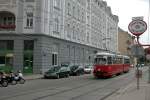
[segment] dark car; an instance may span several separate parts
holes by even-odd
[[[52,66],[54,67],[51,67],[48,71],[44,73],[44,78],[58,78],[56,79],[63,77],[69,77],[69,73],[66,67],[56,66]]]
[[[79,75],[84,74],[84,68],[82,66],[78,65],[72,65],[74,66],[70,66],[70,75]]]

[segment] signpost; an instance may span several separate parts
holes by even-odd
[[[140,66],[139,62],[139,58],[142,56],[144,56],[144,51],[141,44],[139,44],[139,36],[143,34],[147,29],[147,25],[145,21],[143,21],[143,17],[135,17],[131,19],[133,20],[129,23],[128,28],[131,33],[137,37],[138,44],[136,44],[131,47],[131,51],[134,57],[135,56],[138,60],[138,62],[136,67],[137,67],[136,73],[137,81],[137,89],[139,89],[139,78],[142,77],[142,72],[143,71],[139,70],[139,64]]]
[[[131,22],[130,23],[128,27],[129,30],[133,35],[138,36],[139,36],[144,33],[147,29],[147,25],[145,21],[141,20],[137,20],[139,19],[135,20],[134,20]]]

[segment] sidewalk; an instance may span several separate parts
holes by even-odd
[[[25,80],[32,80],[36,79],[40,79],[44,76],[41,74],[34,74],[30,75],[24,75]]]
[[[133,82],[128,85],[124,88],[121,89],[112,95],[105,99],[106,100],[150,100],[150,84],[148,84],[148,73],[146,70],[143,75],[141,79],[140,77],[140,82],[139,89],[137,89],[137,82],[136,77]]]

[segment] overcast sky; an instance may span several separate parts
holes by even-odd
[[[149,7],[149,0],[103,0],[107,2],[107,5],[111,7],[112,12],[114,15],[118,15],[119,19],[119,28],[120,26],[123,30],[128,31],[128,24],[132,21],[132,17],[140,16],[144,16],[144,22],[145,20],[148,24],[148,15],[149,11],[148,13]],[[149,42],[150,44],[150,40],[149,40],[150,38],[148,38],[148,32],[146,31],[145,33],[140,36],[141,37],[140,40],[142,43],[147,43]]]

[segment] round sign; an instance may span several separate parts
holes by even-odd
[[[144,33],[147,29],[147,25],[145,21],[141,20],[134,20],[131,22],[130,23],[128,27],[129,31],[134,35],[138,36]]]

